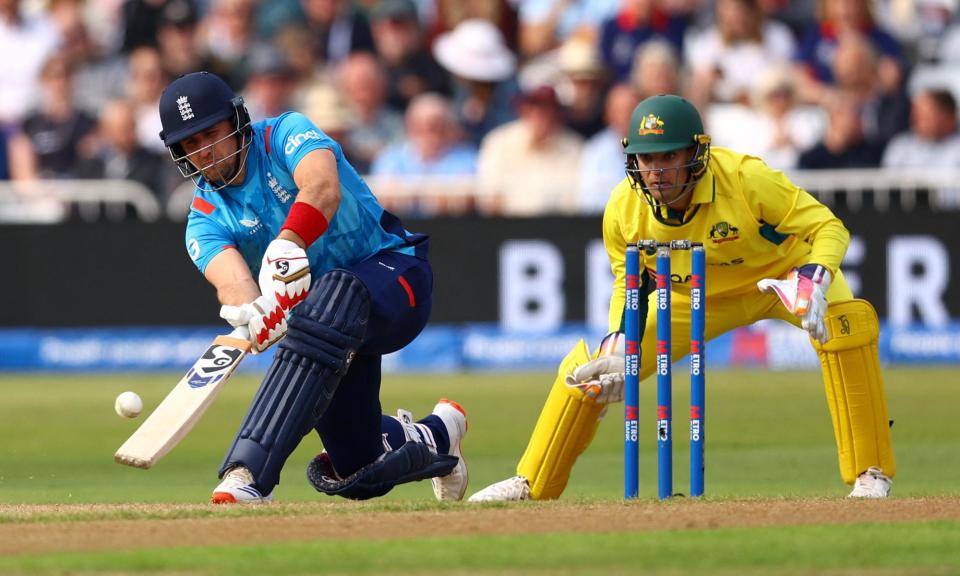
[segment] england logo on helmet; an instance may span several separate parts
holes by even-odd
[[[178,108],[180,112],[182,120],[186,121],[187,120],[194,118],[193,112],[187,96],[183,96],[177,99]]]

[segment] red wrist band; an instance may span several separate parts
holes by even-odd
[[[328,222],[323,213],[308,203],[302,202],[295,202],[292,206],[284,223],[281,230],[287,229],[297,234],[304,242],[307,248],[322,235],[328,229]]]

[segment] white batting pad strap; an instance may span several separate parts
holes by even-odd
[[[401,425],[403,429],[406,441],[417,441],[419,436],[413,424],[412,412],[402,409],[397,409],[397,417],[394,417]]]
[[[420,439],[419,441],[427,445],[433,453],[437,453],[437,446],[435,438],[429,427],[424,424],[416,423],[414,425],[419,435]]]
[[[437,453],[436,440],[431,430],[426,425],[414,422],[412,413],[403,409],[398,409],[396,418],[403,428],[406,440],[424,444],[428,446],[433,453]]]

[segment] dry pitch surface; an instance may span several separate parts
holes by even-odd
[[[960,520],[960,497],[925,497],[921,498],[894,498],[882,501],[853,501],[844,499],[697,501],[679,499],[665,503],[654,502],[614,503],[527,502],[498,506],[455,505],[419,511],[389,511],[381,504],[338,502],[273,504],[243,515],[220,511],[208,505],[56,505],[0,506],[0,555],[32,554],[71,551],[129,550],[175,546],[308,541],[320,539],[396,539],[436,535],[438,522],[443,524],[445,535],[455,536],[577,532],[615,532],[678,529],[695,529],[940,520]],[[121,517],[130,519],[96,519]]]

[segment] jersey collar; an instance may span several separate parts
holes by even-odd
[[[691,204],[705,204],[712,203],[716,198],[716,185],[715,178],[708,166],[707,171],[703,178],[699,181],[694,189],[691,201]]]
[[[714,201],[716,197],[716,188],[715,179],[712,173],[708,170],[704,176],[696,185],[692,193],[691,202],[684,212],[679,212],[664,206],[657,207],[652,210],[655,218],[664,225],[673,226],[681,226],[691,221],[703,204],[708,204]]]

